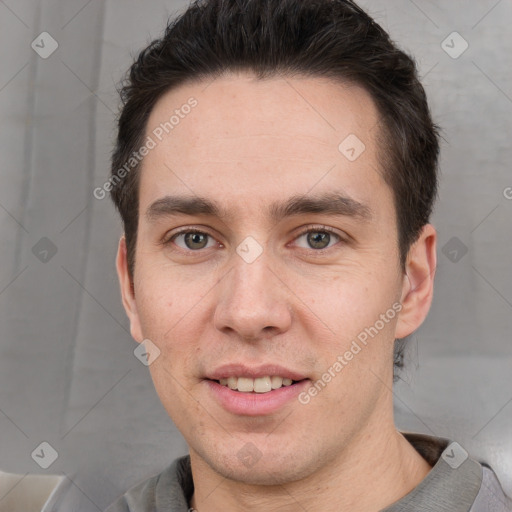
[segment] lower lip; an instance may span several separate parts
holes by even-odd
[[[204,380],[213,394],[222,407],[233,414],[251,416],[256,416],[270,414],[275,412],[282,408],[285,404],[293,400],[297,400],[298,395],[309,385],[309,379],[305,379],[289,386],[285,386],[265,393],[250,393],[235,391],[212,380]]]

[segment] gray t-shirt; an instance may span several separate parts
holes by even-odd
[[[512,500],[505,495],[495,474],[491,468],[471,458],[459,444],[445,439],[419,434],[403,432],[405,437],[432,467],[431,471],[412,491],[390,506],[380,512],[512,512]],[[106,510],[106,512],[188,512],[189,502],[194,490],[189,455],[177,459],[161,473],[133,487]]]

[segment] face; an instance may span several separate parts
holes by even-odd
[[[425,317],[418,307],[401,305],[411,288],[411,279],[400,270],[396,221],[392,192],[383,180],[376,145],[378,113],[369,95],[363,89],[316,78],[273,79],[260,82],[245,74],[228,75],[209,83],[187,84],[164,95],[152,110],[146,133],[155,143],[143,160],[140,184],[139,220],[133,295],[128,286],[124,240],[119,244],[118,265],[124,304],[131,321],[131,333],[138,342],[148,338],[161,352],[149,367],[159,398],[190,446],[191,455],[226,477],[243,482],[263,484],[302,479],[340,456],[357,440],[379,425],[390,424],[393,339],[408,335]],[[173,126],[163,125],[174,115]]]

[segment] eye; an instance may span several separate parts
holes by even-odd
[[[295,240],[305,239],[306,246],[298,244],[303,248],[312,249],[318,251],[327,249],[333,245],[329,245],[332,241],[337,242],[342,240],[341,236],[328,227],[323,226],[319,227],[310,228],[302,232]]]
[[[312,250],[317,252],[328,249],[338,242],[344,239],[332,229],[326,226],[316,226],[314,227],[309,227],[297,236],[295,240],[298,241],[305,240],[301,243],[296,244],[302,248]],[[167,246],[173,243],[183,250],[197,252],[203,249],[207,249],[216,245],[216,241],[209,233],[192,228],[186,228],[174,234],[164,241],[163,245]]]
[[[194,229],[189,228],[171,236],[163,245],[167,245],[173,242],[179,247],[184,250],[196,251],[214,246],[216,241],[207,233]]]

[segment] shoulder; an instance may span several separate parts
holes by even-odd
[[[132,487],[116,501],[107,508],[105,512],[186,512],[188,508],[188,500],[193,490],[190,467],[190,459],[188,455],[176,459],[160,473]]]
[[[401,432],[405,437],[433,468],[421,483],[407,495],[387,510],[395,512],[412,510],[419,511],[480,512],[512,512],[512,501],[504,492],[496,475],[489,465],[484,462],[471,457],[469,453],[458,443],[448,439],[421,434]]]
[[[470,512],[512,512],[512,499],[505,494],[497,477],[493,470],[489,466],[482,462],[483,473],[481,486]]]
[[[163,472],[148,479],[147,480],[136,485],[131,488],[111,505],[107,508],[105,512],[148,512],[155,509],[155,490],[158,482]]]

